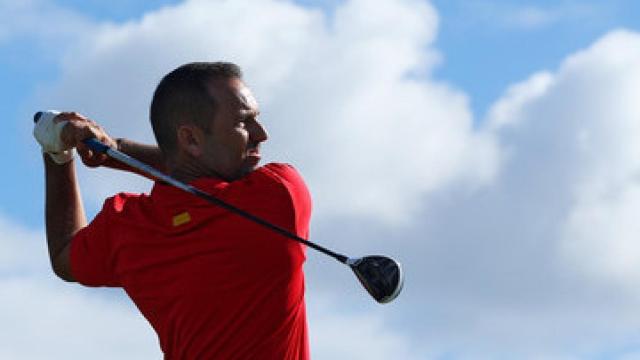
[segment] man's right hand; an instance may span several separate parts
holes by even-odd
[[[94,152],[84,144],[83,140],[93,137],[97,139],[106,145],[112,147],[117,148],[117,142],[107,134],[105,130],[98,124],[94,121],[76,112],[63,112],[54,118],[54,122],[68,121],[60,135],[62,141],[67,147],[71,148],[75,147],[84,164],[90,167],[95,167],[103,165],[109,160],[106,154]]]
[[[147,177],[147,175],[129,167],[126,165],[111,159],[106,154],[93,152],[83,141],[88,138],[94,137],[106,145],[122,152],[154,167],[162,171],[166,170],[164,159],[161,150],[155,145],[147,145],[138,143],[125,139],[118,139],[117,141],[113,138],[96,122],[76,112],[62,112],[53,119],[54,123],[67,122],[60,134],[60,139],[65,148],[76,148],[79,155],[83,163],[90,167],[94,167],[103,166],[116,169],[135,172]]]

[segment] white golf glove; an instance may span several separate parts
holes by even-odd
[[[54,118],[61,113],[52,109],[47,111],[43,111],[39,119],[36,123],[34,129],[33,134],[35,138],[41,146],[43,153],[49,154],[53,161],[61,165],[73,160],[73,149],[64,145],[60,136],[63,128],[67,123],[69,121],[62,121],[54,123]]]

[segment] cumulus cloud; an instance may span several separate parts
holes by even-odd
[[[126,303],[115,301],[113,296],[104,298],[89,294],[81,289],[60,283],[53,279],[39,276],[0,278],[0,296],[3,300],[0,320],[3,325],[0,329],[0,357],[4,359],[116,359],[156,359],[161,357],[156,335],[142,316],[138,314],[134,308]],[[121,299],[124,294],[118,294]]]
[[[42,260],[47,260],[47,249],[44,240],[44,232],[31,230],[11,220],[5,214],[0,214],[0,248],[0,275],[10,273],[40,271],[48,264]]]
[[[640,107],[637,101],[637,90],[640,86],[640,35],[627,31],[617,31],[607,35],[587,49],[569,57],[555,74],[543,73],[532,76],[528,81],[515,86],[493,107],[490,118],[491,126],[504,134],[502,138],[507,150],[514,154],[512,161],[525,162],[536,174],[530,172],[527,176],[546,177],[555,181],[551,185],[563,193],[562,210],[559,214],[559,248],[579,268],[588,268],[605,277],[606,281],[617,279],[632,285],[640,274],[640,248],[635,240],[640,228],[634,217],[640,208],[640,148],[637,138],[640,133]]]
[[[373,360],[396,359],[416,360],[425,358],[428,353],[423,344],[413,342],[409,336],[389,327],[383,315],[379,312],[371,311],[367,313],[361,312],[348,312],[338,310],[342,307],[343,301],[335,296],[315,296],[309,302],[309,324],[311,335],[311,357],[319,359],[366,359]]]
[[[563,249],[572,257],[572,261],[603,276],[602,280],[619,282],[629,289],[635,289],[640,276],[640,244],[637,239],[640,232],[640,224],[637,220],[637,215],[640,211],[640,122],[640,107],[637,96],[640,85],[640,34],[621,31],[608,35],[586,50],[570,58],[563,69],[561,76],[579,84],[589,84],[582,91],[579,112],[581,120],[572,140],[572,151],[576,161],[580,163],[572,190],[573,201],[563,239]]]
[[[408,273],[420,273],[422,281],[414,291],[426,299],[411,297],[411,308],[421,306],[431,309],[424,322],[432,321],[434,325],[417,326],[416,331],[443,345],[443,352],[454,349],[459,352],[457,358],[492,358],[507,353],[516,358],[591,357],[608,348],[634,347],[638,343],[628,337],[639,327],[637,281],[640,267],[637,214],[640,210],[638,192],[640,113],[636,99],[640,81],[640,34],[626,31],[615,31],[601,38],[588,48],[568,57],[557,70],[538,73],[508,89],[492,108],[485,123],[499,141],[503,163],[493,183],[469,195],[450,191],[440,191],[423,217],[428,220],[397,239],[420,233],[426,242],[401,255],[409,265]],[[408,240],[402,244],[412,248]]]
[[[440,57],[431,47],[437,27],[437,14],[428,3],[413,0],[381,1],[374,6],[365,1],[353,0],[338,7],[334,17],[287,2],[275,1],[235,1],[231,2],[191,1],[148,14],[138,21],[97,27],[66,55],[60,82],[47,90],[40,101],[58,107],[77,109],[100,121],[114,134],[152,142],[147,109],[155,85],[164,73],[187,61],[224,59],[237,62],[245,68],[248,81],[261,101],[265,124],[271,131],[272,138],[265,151],[271,159],[291,161],[300,167],[308,179],[317,204],[318,214],[365,216],[392,223],[405,221],[420,205],[419,198],[457,180],[475,186],[490,180],[496,168],[496,150],[491,137],[473,130],[473,121],[465,94],[430,79],[430,73]],[[101,175],[88,178],[99,199],[121,188],[122,181],[106,181]],[[138,182],[135,189],[147,190],[149,185]]]

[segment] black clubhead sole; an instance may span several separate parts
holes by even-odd
[[[404,276],[401,265],[393,259],[383,256],[374,255],[356,259],[348,263],[360,282],[370,295],[379,303],[388,303],[395,299],[400,293],[403,287],[404,280]]]

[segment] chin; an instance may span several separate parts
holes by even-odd
[[[246,176],[252,172],[258,167],[256,166],[250,166],[252,167],[245,166],[236,172],[232,175],[228,177],[228,181],[234,181],[242,178]]]
[[[258,168],[258,165],[254,165],[252,166],[243,168],[241,171],[241,177],[243,177],[249,174],[254,171]]]

